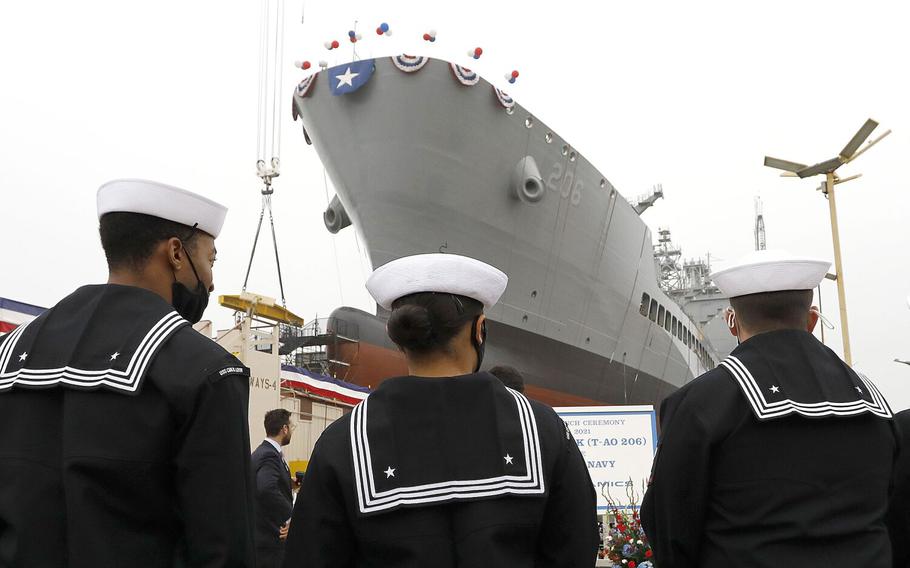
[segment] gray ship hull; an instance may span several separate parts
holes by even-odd
[[[658,287],[650,229],[607,178],[548,126],[516,103],[508,113],[486,80],[470,87],[457,83],[447,62],[434,60],[415,73],[403,73],[387,58],[380,58],[370,81],[355,92],[333,97],[327,83],[337,68],[322,72],[306,97],[295,96],[294,106],[337,191],[340,204],[365,245],[373,267],[410,254],[442,251],[472,256],[498,267],[509,275],[510,283],[499,304],[490,311],[490,363],[510,363],[521,370],[532,384],[603,402],[653,403],[713,365],[720,356],[697,323]]]

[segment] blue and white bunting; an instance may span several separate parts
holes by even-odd
[[[317,77],[319,73],[315,73],[305,78],[300,82],[296,88],[295,94],[299,97],[305,97],[309,95]]]
[[[472,70],[454,63],[450,63],[451,70],[454,76],[459,83],[465,86],[474,86],[479,82],[480,76]]]
[[[397,56],[391,57],[393,64],[400,70],[407,73],[413,73],[423,68],[429,60],[431,58],[420,56],[414,56],[403,54]]]
[[[515,104],[515,102],[508,94],[494,86],[493,89],[498,100],[501,105],[508,110],[512,108]]]

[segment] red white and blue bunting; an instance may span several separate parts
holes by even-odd
[[[451,70],[456,79],[463,85],[468,86],[474,86],[479,82],[480,76],[475,72],[467,68],[454,63],[450,63]]]
[[[282,387],[299,389],[323,398],[332,400],[339,403],[350,406],[357,405],[369,395],[370,389],[323,375],[313,373],[305,369],[281,364],[280,378]]]
[[[493,89],[498,100],[502,106],[508,110],[514,107],[515,101],[507,94],[503,91],[499,89],[494,86]]]
[[[400,70],[407,73],[415,72],[421,69],[426,65],[430,58],[421,56],[414,56],[403,54],[391,57],[393,64]]]
[[[317,73],[305,78],[300,82],[296,88],[295,94],[299,97],[306,97],[311,91],[313,85],[318,74]]]

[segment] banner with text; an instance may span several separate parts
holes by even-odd
[[[606,511],[608,498],[617,506],[621,508],[640,506],[644,487],[649,477],[657,442],[656,419],[653,406],[563,407],[554,409],[568,426],[583,456],[598,496],[598,512]]]

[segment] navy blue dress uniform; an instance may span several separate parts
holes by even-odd
[[[742,342],[722,364],[678,390],[660,405],[662,435],[642,509],[643,525],[653,547],[655,563],[662,568],[732,568],[861,566],[886,568],[891,565],[890,543],[884,520],[898,443],[889,406],[871,380],[856,372],[806,330],[780,330],[757,334]],[[812,268],[772,254],[759,256],[730,269],[735,279],[714,274],[715,283],[731,297],[766,291],[812,289],[823,277],[829,264]]]
[[[279,450],[268,441],[263,441],[252,455],[252,466],[256,482],[256,540],[258,568],[280,567],[285,543],[279,539],[279,530],[292,516],[293,499],[290,474],[288,466]]]
[[[334,422],[322,435],[315,448],[294,510],[284,567],[342,567],[367,566],[400,567],[593,567],[598,542],[595,493],[582,457],[564,422],[548,407],[511,390],[487,372],[432,380],[412,376],[388,379],[351,413]]]
[[[82,287],[31,322],[0,338],[0,566],[89,568],[203,566],[254,566],[252,479],[250,474],[247,416],[249,371],[236,358],[199,333],[160,296],[142,288],[109,284]],[[207,230],[216,236],[221,221],[212,222],[207,204],[200,217]],[[192,205],[180,208],[190,214],[199,210]]]
[[[894,419],[901,442],[901,451],[895,469],[893,490],[887,518],[887,522],[892,544],[893,564],[894,568],[910,568],[910,450],[908,450],[908,440],[910,440],[910,410],[905,410],[895,415]]]
[[[372,566],[395,567],[593,567],[598,543],[595,492],[583,459],[565,423],[550,408],[508,388],[489,373],[477,372],[448,378],[399,377],[386,380],[357,407],[328,427],[316,444],[294,509],[284,566],[305,568]],[[388,308],[394,300],[419,291],[462,295],[480,301],[488,308],[496,302],[506,286],[506,276],[491,266],[458,255],[431,255],[403,258],[378,268],[366,285],[379,304]]]

